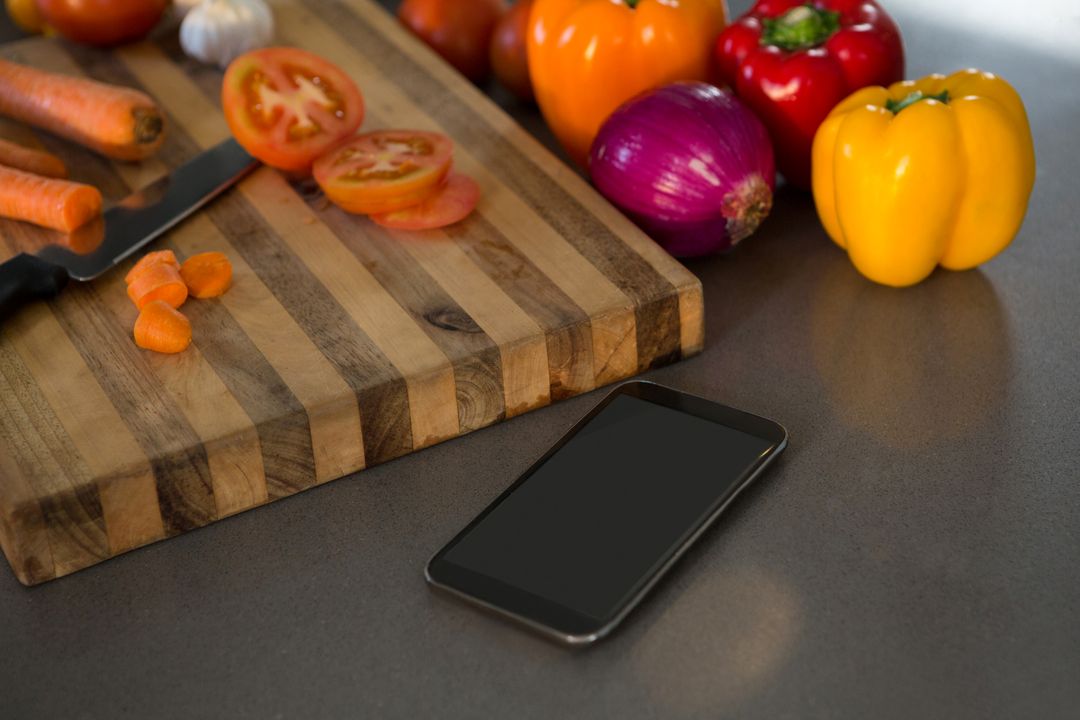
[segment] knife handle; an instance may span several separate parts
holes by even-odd
[[[68,273],[64,268],[27,253],[21,253],[0,265],[0,324],[23,305],[38,299],[44,300],[53,298],[61,291],[68,281]]]

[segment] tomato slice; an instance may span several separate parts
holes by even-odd
[[[451,173],[445,184],[420,203],[400,210],[374,215],[370,218],[376,223],[389,228],[407,230],[420,230],[440,228],[459,222],[469,215],[475,208],[479,200],[480,192],[478,184],[469,176],[458,173]]]
[[[410,130],[383,130],[358,135],[316,160],[313,170],[314,177],[329,199],[349,212],[365,214],[386,213],[420,203],[442,183],[451,165],[453,145],[450,139],[439,133]]]
[[[313,160],[358,129],[363,119],[364,103],[360,90],[340,68],[316,55],[296,48],[268,48],[253,51],[240,56],[228,66],[222,85],[222,104],[227,122],[237,141],[251,154],[268,165],[289,171],[309,171]]]

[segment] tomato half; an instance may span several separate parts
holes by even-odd
[[[222,103],[227,122],[237,141],[251,154],[268,165],[284,170],[301,172],[310,170],[313,160],[358,129],[363,119],[364,103],[360,90],[340,68],[315,54],[294,48],[269,48],[252,51],[236,58],[226,70],[222,88]]]
[[[371,219],[377,224],[389,228],[407,230],[420,230],[440,228],[459,222],[469,215],[475,208],[479,200],[480,192],[479,186],[471,177],[458,173],[451,173],[444,184],[430,196],[418,204],[396,211],[373,215]]]
[[[453,145],[450,139],[439,133],[410,130],[384,130],[361,134],[318,159],[313,168],[314,177],[329,199],[349,212],[364,214],[386,213],[420,203],[442,183],[451,165]]]
[[[63,36],[74,41],[101,46],[113,45],[142,38],[156,25],[163,15],[169,0],[37,0],[37,7],[45,24],[54,28]]]

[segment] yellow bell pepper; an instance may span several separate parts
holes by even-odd
[[[812,188],[819,216],[830,237],[847,251],[855,267],[869,279],[891,286],[910,286],[928,277],[938,264],[952,270],[970,269],[994,257],[1010,243],[1022,224],[1034,180],[1035,160],[1032,138],[1023,103],[1014,89],[1001,78],[976,70],[963,70],[948,76],[932,75],[916,80],[858,90],[834,108],[815,134],[812,152]]]

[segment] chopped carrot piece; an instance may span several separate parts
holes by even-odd
[[[179,271],[180,265],[175,255],[172,250],[162,250],[146,253],[129,271],[124,278],[126,284],[131,284],[136,277],[144,270],[152,265],[160,263],[165,263],[171,265]]]
[[[128,287],[128,296],[141,311],[149,302],[160,300],[174,308],[178,308],[186,301],[188,294],[187,287],[176,268],[166,263],[157,263],[148,267],[136,276]]]
[[[180,267],[180,274],[192,296],[202,299],[220,296],[230,287],[233,271],[231,263],[222,252],[206,252],[189,257]]]
[[[44,177],[12,168],[0,166],[0,216],[28,222],[68,233],[102,214],[102,194],[92,186],[65,180]]]
[[[190,321],[180,312],[162,300],[154,300],[143,306],[134,326],[134,340],[138,347],[161,353],[179,353],[188,347],[192,338]]]

